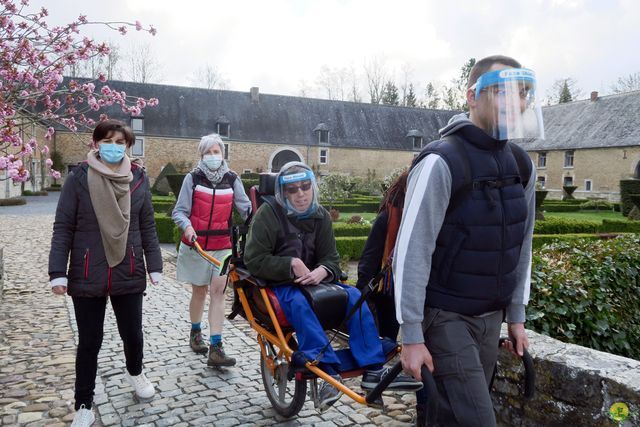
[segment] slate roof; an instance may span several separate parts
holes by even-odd
[[[546,107],[542,108],[546,140],[525,141],[520,144],[526,151],[558,150],[636,146],[640,145],[640,91],[624,93],[600,97],[594,102],[589,99]]]
[[[405,136],[411,130],[417,130],[423,133],[425,141],[438,140],[438,132],[456,112],[452,111],[399,107],[265,94],[259,94],[258,102],[252,101],[250,93],[225,90],[212,90],[177,86],[116,81],[107,81],[109,87],[129,94],[146,98],[154,97],[159,99],[159,106],[143,109],[145,135],[198,139],[202,136],[217,131],[217,122],[222,116],[230,125],[230,140],[297,145],[318,145],[318,134],[313,130],[326,127],[330,133],[328,146],[379,149],[412,150],[412,141]],[[128,123],[128,117],[119,108],[111,107],[102,112]],[[98,82],[97,91],[103,85]]]

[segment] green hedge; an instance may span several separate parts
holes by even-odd
[[[164,177],[166,178],[169,185],[169,186],[176,197],[179,195],[181,189],[182,183],[186,175],[184,174],[168,174]]]
[[[22,193],[23,196],[46,196],[48,195],[47,191],[38,191],[24,190]]]
[[[536,221],[534,228],[534,234],[557,234],[580,233],[597,233],[601,224],[599,222],[583,220],[579,220],[566,218],[549,218],[540,221]]]
[[[602,224],[599,228],[599,232],[623,232],[640,233],[640,221],[622,220],[613,220],[603,219]]]
[[[635,234],[609,240],[593,241],[578,240],[567,242],[560,242],[544,247],[534,254],[532,271],[531,298],[528,308],[528,327],[557,339],[640,360],[640,271],[640,251],[631,249],[640,247],[640,235]]]
[[[152,204],[153,204],[154,212],[159,213],[165,213],[169,215],[170,215],[175,205],[175,201],[167,202],[169,201],[153,201]]]
[[[546,212],[577,212],[581,210],[580,205],[574,204],[542,204],[542,210]]]
[[[176,197],[172,196],[156,195],[152,195],[152,201],[155,202],[171,202],[175,203],[176,201]]]
[[[629,196],[632,194],[640,194],[640,179],[630,179],[626,180],[620,180],[620,191],[622,214],[627,217],[633,207],[633,203],[631,201]]]
[[[241,178],[242,183],[246,194],[249,195],[250,191],[249,191],[252,186],[256,185],[256,187],[259,183],[259,180],[257,179],[247,179]]]
[[[27,202],[25,198],[21,197],[11,197],[13,198],[0,199],[0,206],[8,206],[25,205]]]
[[[246,180],[244,179],[251,180],[259,180],[260,174],[258,173],[245,173],[240,175],[241,180]]]
[[[333,227],[334,233],[336,237],[351,236],[368,236],[371,230],[372,225],[350,224],[346,223],[334,222]]]
[[[371,202],[367,203],[334,203],[330,204],[324,201],[323,205],[328,211],[332,208],[338,209],[337,210],[342,213],[359,213],[363,212],[374,213],[378,211],[379,203],[375,203]]]
[[[366,236],[353,236],[351,237],[336,237],[336,244],[337,250],[341,258],[347,257],[351,260],[359,260],[365,245],[367,238]]]
[[[154,218],[156,223],[156,227],[159,240],[160,243],[174,243],[174,231],[175,225],[171,218],[165,214],[161,213],[155,213]]]
[[[560,241],[569,242],[573,242],[577,240],[600,240],[602,237],[597,234],[586,234],[573,233],[569,234],[533,234],[532,246],[534,250],[540,248],[544,245],[554,243]]]

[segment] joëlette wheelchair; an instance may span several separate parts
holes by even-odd
[[[261,355],[260,362],[261,374],[266,394],[276,412],[286,418],[296,416],[305,402],[308,383],[310,383],[310,393],[315,407],[319,409],[318,378],[326,381],[356,402],[376,408],[382,408],[382,393],[402,370],[401,362],[397,362],[374,389],[364,395],[337,381],[317,366],[317,361],[308,361],[297,349],[296,333],[289,324],[275,294],[264,281],[251,275],[244,265],[242,256],[248,227],[248,222],[243,226],[234,226],[231,230],[233,247],[231,256],[224,260],[218,260],[210,256],[195,242],[194,247],[203,258],[220,267],[221,274],[227,274],[234,291],[234,303],[228,319],[233,319],[239,314],[247,320],[256,333]],[[347,317],[354,314],[359,305],[346,314],[347,303],[344,292],[334,292],[338,286],[324,285],[303,287],[315,290],[305,295],[325,330],[331,331],[330,344],[337,335],[344,339],[349,338],[342,330]],[[258,186],[251,187],[249,195],[254,212],[268,197],[274,197],[275,174],[261,174]],[[422,367],[422,378],[428,397],[426,416],[428,421],[435,420],[438,402],[438,392],[433,377],[427,368]],[[347,347],[335,351],[341,361],[339,375],[343,379],[361,376],[365,370],[359,367]],[[380,339],[387,362],[400,353],[402,347],[390,339]],[[527,353],[523,359],[527,378],[525,396],[533,394],[533,370],[531,358]],[[363,290],[362,302],[378,281],[379,277],[371,280],[368,287]],[[340,281],[347,280],[344,274]]]

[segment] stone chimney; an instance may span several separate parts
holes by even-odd
[[[593,102],[597,101],[598,97],[598,92],[596,91],[592,91],[590,96],[590,100]]]
[[[251,102],[257,103],[258,101],[259,103],[259,87],[251,87],[250,90],[250,94]]]

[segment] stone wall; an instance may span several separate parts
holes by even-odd
[[[523,368],[521,362],[505,351],[500,351],[497,374],[494,384],[493,396],[499,422],[504,425],[517,426],[573,426],[590,427],[613,426],[618,425],[609,418],[609,410],[614,403],[623,402],[629,409],[631,415],[621,426],[640,426],[640,361],[630,359],[563,342],[529,331],[530,353],[534,359],[536,374],[536,395],[530,400],[524,399],[521,395],[523,388],[521,381]]]

